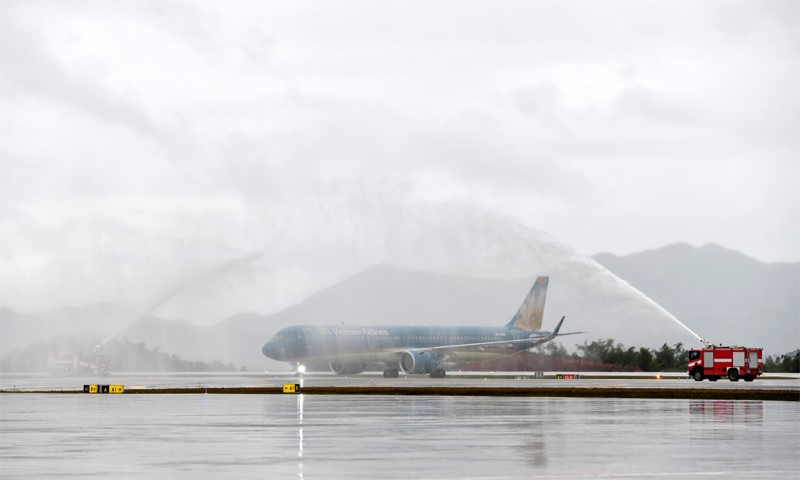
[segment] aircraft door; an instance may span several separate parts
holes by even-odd
[[[378,339],[377,335],[373,334],[366,334],[366,340],[367,348],[370,349],[374,349],[379,348]]]
[[[303,328],[306,344],[307,349],[316,349],[318,346],[318,332],[311,328]]]

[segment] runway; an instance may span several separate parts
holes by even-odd
[[[394,379],[387,379],[378,374],[365,374],[346,376],[318,373],[299,376],[289,373],[169,373],[165,374],[147,373],[115,374],[108,377],[56,378],[45,376],[7,376],[0,378],[0,392],[69,392],[82,393],[83,384],[123,384],[126,393],[161,393],[260,394],[281,393],[284,384],[299,384],[305,394],[371,395],[458,395],[653,398],[719,399],[742,400],[800,400],[800,375],[764,376],[753,382],[732,382],[727,380],[697,382],[680,373],[636,374],[591,374],[570,372],[565,380],[561,374],[547,372],[544,378],[536,378],[529,372],[498,373],[484,372],[452,372],[444,379],[435,379],[428,376],[404,376]]]

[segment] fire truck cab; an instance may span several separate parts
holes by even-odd
[[[733,346],[719,346],[709,345],[701,349],[693,349],[689,351],[688,364],[688,373],[695,381],[702,381],[705,377],[710,381],[715,381],[726,375],[731,381],[737,381],[741,378],[748,382],[753,380],[763,373],[762,349]]]

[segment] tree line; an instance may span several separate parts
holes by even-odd
[[[670,347],[666,342],[658,349],[642,347],[626,347],[621,343],[615,343],[614,338],[596,340],[591,342],[584,341],[583,345],[577,344],[576,348],[583,359],[593,361],[623,366],[644,371],[683,371],[687,369],[688,352],[680,341]]]
[[[570,355],[574,358],[579,358],[583,360],[619,366],[630,370],[651,371],[685,371],[687,367],[688,351],[680,341],[672,346],[665,343],[657,349],[642,347],[628,347],[609,338],[596,340],[575,345],[578,350]],[[764,371],[771,373],[800,373],[800,349],[788,353],[764,358]],[[565,356],[569,355],[565,348],[559,343],[551,342],[542,347],[542,353],[552,357]]]
[[[660,348],[628,347],[610,338],[575,344],[576,351],[570,354],[560,342],[549,342],[535,349],[535,353],[500,360],[486,364],[477,364],[472,367],[479,370],[541,370],[564,369],[588,371],[595,370],[662,371],[686,371],[688,352],[680,342],[670,346],[665,342]],[[123,339],[111,341],[103,347],[99,353],[109,353],[111,361],[111,371],[173,371],[237,371],[236,367],[230,363],[185,360],[174,354],[162,353],[158,347],[150,349],[143,343]],[[0,372],[46,372],[48,355],[68,352],[79,353],[94,352],[97,339],[89,339],[74,337],[58,337],[11,352],[0,358]],[[764,371],[770,373],[800,373],[800,349],[782,355],[768,356],[764,359]]]
[[[83,337],[61,336],[37,343],[11,352],[0,358],[0,372],[12,373],[39,372],[48,372],[48,356],[68,353],[75,354],[100,353],[109,355],[111,371],[167,372],[200,371],[213,372],[238,371],[232,363],[227,364],[217,361],[210,362],[187,360],[176,355],[161,352],[158,347],[150,349],[142,342],[133,342],[126,339],[112,340],[99,349],[95,348],[99,339],[87,339]]]
[[[768,356],[764,361],[764,372],[800,373],[800,348],[792,352],[781,355],[774,356]]]

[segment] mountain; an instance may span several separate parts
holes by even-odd
[[[489,279],[416,271],[385,265],[375,266],[322,290],[302,302],[274,314],[240,313],[209,327],[199,327],[185,321],[165,320],[151,315],[130,324],[119,336],[191,360],[231,362],[252,370],[283,369],[287,366],[262,357],[261,345],[283,327],[296,324],[329,325],[416,324],[504,325],[510,320],[538,274],[551,276],[543,328],[552,328],[563,314],[567,317],[563,330],[587,332],[559,340],[568,348],[600,338],[612,338],[629,346],[657,347],[681,342],[687,346],[699,346],[699,342],[657,305],[662,306],[703,337],[716,343],[732,343],[766,347],[768,354],[781,354],[800,348],[799,263],[764,263],[716,245],[693,247],[684,243],[624,256],[602,253],[591,259],[576,257],[568,262],[553,263],[547,271],[533,272],[528,277],[513,279]],[[96,329],[100,338],[117,329],[127,313],[122,308],[105,305],[39,315],[24,315],[0,308],[0,331],[4,355],[31,340],[62,332],[83,333]]]
[[[798,308],[800,293],[800,266],[796,263],[765,263],[716,245],[695,246],[678,244],[621,257],[599,253],[593,259],[625,282],[582,265],[561,266],[550,272],[551,278],[544,328],[551,328],[561,315],[567,315],[565,331],[586,330],[586,334],[560,340],[569,348],[586,340],[612,338],[629,346],[657,347],[664,343],[671,345],[680,342],[687,346],[699,346],[699,341],[642,297],[649,297],[703,337],[716,343],[759,345],[776,355],[800,348],[800,314]],[[220,335],[241,346],[236,357],[248,366],[269,363],[260,355],[260,346],[279,329],[293,324],[435,324],[502,325],[510,319],[532,283],[534,276],[517,279],[484,279],[419,272],[384,265],[374,267],[323,290],[297,305],[274,315],[237,315],[215,326]]]

